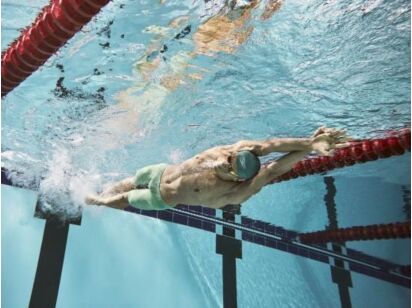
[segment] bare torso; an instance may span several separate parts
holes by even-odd
[[[214,208],[219,208],[236,201],[232,197],[242,182],[237,181],[236,178],[229,174],[229,164],[228,159],[232,152],[230,148],[219,147],[211,149],[193,157],[178,165],[171,165],[167,167],[161,179],[160,191],[165,202],[171,205],[183,204],[202,205]]]

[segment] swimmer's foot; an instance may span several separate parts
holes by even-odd
[[[105,205],[105,198],[103,198],[96,196],[92,195],[90,195],[85,198],[85,203],[89,205]]]

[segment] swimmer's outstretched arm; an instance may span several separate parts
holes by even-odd
[[[325,138],[324,142],[328,142],[339,147],[347,146],[349,140],[351,140],[349,136],[347,136],[345,131],[337,129],[321,127],[315,131],[315,132],[310,138],[276,138],[269,140],[263,141],[243,140],[231,146],[235,151],[248,150],[259,156],[264,156],[274,152],[287,152],[304,151],[309,152],[316,149],[313,148],[314,143],[319,145],[319,139]],[[327,155],[327,153],[318,153],[323,155]],[[325,140],[329,138],[331,140]]]
[[[88,196],[85,200],[86,204],[90,204],[101,205],[117,209],[124,209],[129,206],[128,199],[128,193],[122,193],[112,196],[108,197],[92,196]]]
[[[236,151],[248,150],[254,153],[259,156],[264,156],[269,154],[273,152],[281,152],[304,151],[309,151],[311,148],[311,138],[274,138],[274,139],[263,141],[243,140],[236,143],[234,147]]]
[[[256,176],[250,180],[244,182],[239,185],[233,195],[228,197],[239,203],[243,202],[253,195],[260,191],[262,187],[266,185],[276,178],[291,170],[295,164],[303,159],[308,154],[313,151],[321,155],[326,155],[330,156],[333,155],[334,150],[348,145],[348,142],[341,142],[340,134],[334,134],[334,130],[323,128],[321,128],[316,131],[310,146],[309,148],[303,151],[293,151],[281,157],[264,168],[262,168]]]

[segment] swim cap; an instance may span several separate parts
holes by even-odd
[[[241,151],[236,154],[236,162],[237,176],[243,179],[249,179],[253,177],[257,174],[260,169],[260,161],[257,157],[256,155],[249,151]]]

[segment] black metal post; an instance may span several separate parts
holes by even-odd
[[[60,282],[66,246],[69,228],[69,223],[63,223],[55,219],[49,217],[46,221],[42,244],[35,278],[30,301],[29,308],[54,308],[56,305]]]
[[[64,222],[54,215],[49,213],[45,213],[37,202],[34,216],[46,220],[38,263],[30,300],[29,304],[29,308],[52,308],[56,306],[57,299],[60,283],[69,229],[70,224],[81,225],[81,214],[77,217],[69,219]],[[8,170],[1,168],[1,182],[6,185],[17,186],[11,181]]]
[[[29,308],[53,308],[56,306],[64,260],[69,229],[70,224],[81,225],[81,215],[67,220],[63,221],[58,217],[52,214],[43,212],[38,201],[35,211],[35,217],[45,219],[46,221],[41,248],[35,277],[30,301]]]
[[[237,291],[236,268],[236,258],[242,258],[242,241],[235,238],[235,229],[225,226],[223,228],[223,235],[216,234],[216,253],[222,254],[222,264],[223,286],[223,303],[224,308],[237,308]],[[235,222],[235,214],[240,214],[240,205],[227,205],[223,210],[223,218],[228,221]]]

